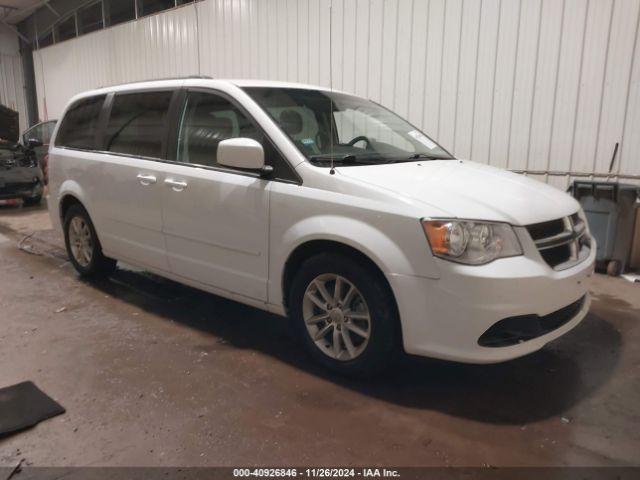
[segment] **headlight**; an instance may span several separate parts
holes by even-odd
[[[510,225],[502,223],[479,222],[462,220],[422,220],[422,225],[434,255],[452,261],[472,265],[479,265],[488,263],[498,258],[522,255],[522,249],[515,233]]]

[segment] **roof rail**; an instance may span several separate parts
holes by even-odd
[[[104,88],[108,88],[125,85],[135,84],[140,83],[169,80],[176,80],[199,79],[213,79],[213,77],[206,75],[189,75],[187,76],[173,77],[157,78],[140,80],[120,83],[116,84],[108,85],[104,85],[97,87],[99,89]]]

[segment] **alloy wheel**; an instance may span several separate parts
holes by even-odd
[[[70,249],[73,256],[77,263],[83,267],[88,267],[91,262],[93,254],[93,241],[90,229],[86,221],[79,216],[75,216],[70,220],[68,233]]]
[[[306,289],[303,299],[303,317],[308,334],[319,349],[326,355],[336,360],[347,361],[357,358],[367,347],[371,334],[371,316],[366,301],[361,293],[354,284],[344,277],[331,273],[326,273],[318,276],[310,282]]]

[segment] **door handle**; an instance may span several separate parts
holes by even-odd
[[[167,185],[171,186],[172,190],[178,192],[182,191],[187,188],[187,183],[183,181],[179,181],[168,178],[163,182]]]
[[[155,176],[151,175],[137,174],[137,178],[142,185],[147,186],[152,184],[156,184],[157,180]]]

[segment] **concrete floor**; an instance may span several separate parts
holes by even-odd
[[[590,315],[571,333],[526,358],[499,365],[473,366],[407,357],[393,374],[374,380],[357,382],[335,377],[317,368],[289,336],[286,320],[235,303],[138,272],[120,269],[112,280],[92,284],[79,280],[68,261],[43,208],[0,207],[0,387],[30,379],[67,408],[67,414],[46,421],[31,429],[0,440],[0,466],[12,466],[21,458],[34,465],[162,465],[166,466],[233,465],[386,465],[390,466],[627,465],[640,463],[640,285],[597,275],[593,284],[594,301]],[[21,245],[33,254],[17,249],[18,241],[32,233]]]

